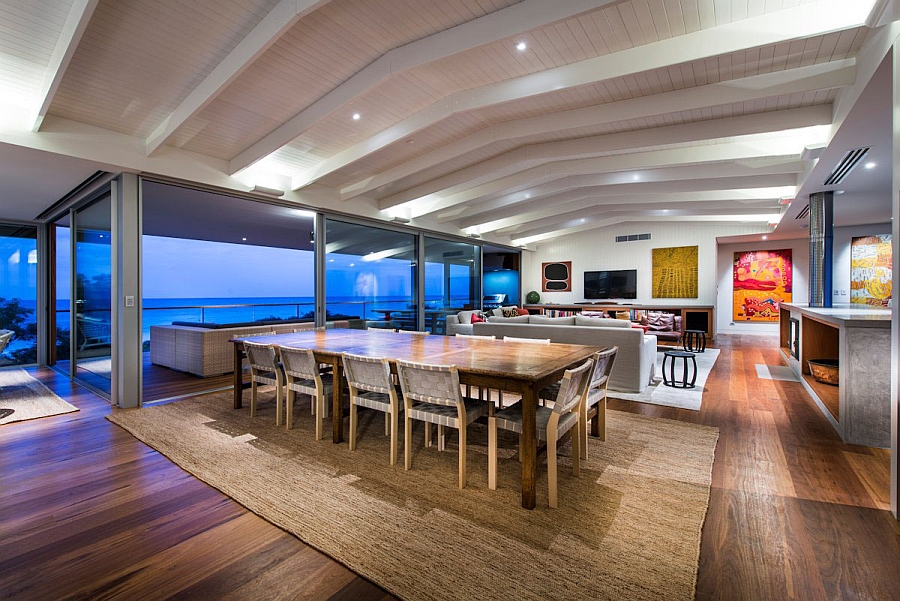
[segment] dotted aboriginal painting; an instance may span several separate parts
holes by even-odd
[[[892,238],[890,234],[861,237],[853,237],[851,245],[851,269],[850,302],[854,304],[859,304],[880,307],[892,307]]]
[[[733,317],[735,322],[778,322],[780,317],[780,303],[792,301],[792,250],[779,250],[738,252],[734,255],[733,278]]]
[[[652,249],[652,298],[698,298],[698,246],[658,248]]]

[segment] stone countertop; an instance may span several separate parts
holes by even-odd
[[[782,303],[781,307],[790,310],[797,311],[812,318],[839,326],[891,328],[891,309],[844,303],[834,305],[830,308],[811,307],[807,304],[787,303]]]

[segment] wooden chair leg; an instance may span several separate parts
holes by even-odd
[[[594,418],[592,424],[592,434],[597,437],[602,441],[606,441],[606,425],[607,403],[607,399],[603,398],[598,402],[597,409],[597,414]]]
[[[282,426],[283,410],[283,393],[282,386],[276,384],[276,426]]]
[[[438,424],[437,429],[438,444],[438,448],[439,452],[443,452],[446,447],[445,430],[443,424]]]
[[[390,414],[386,412],[385,415],[385,436],[389,436],[390,434]]]
[[[558,508],[557,489],[557,448],[556,431],[552,432],[548,431],[547,436],[548,487],[549,505],[552,508]]]
[[[431,422],[424,422],[425,426],[425,444],[426,448],[431,447],[432,445],[431,426]]]
[[[573,474],[576,478],[580,476],[580,466],[582,447],[582,443],[585,437],[586,432],[585,423],[580,419],[574,428],[574,439],[572,442],[572,458]]]
[[[293,426],[293,407],[296,395],[295,391],[289,388],[285,392],[286,400],[286,429],[290,430]]]
[[[465,488],[466,482],[466,434],[467,429],[465,424],[460,424],[459,433],[459,488],[461,489]]]
[[[497,439],[498,435],[496,417],[490,416],[488,422],[489,422],[488,441],[488,485],[490,490],[496,490],[497,484],[496,480],[497,478],[498,461],[497,454],[498,454],[497,447],[498,443]]]
[[[316,394],[316,400],[315,431],[316,440],[321,440],[323,433],[323,423],[325,410],[324,409],[324,394]]]
[[[390,420],[390,465],[396,465],[398,454],[398,417],[396,413],[389,414]]]
[[[411,468],[412,427],[412,420],[408,417],[405,416],[404,422],[405,428],[404,455],[404,470],[410,470]]]
[[[351,398],[350,409],[350,418],[349,441],[349,447],[350,451],[356,451],[357,422],[358,418],[358,409],[356,403],[355,404]]]
[[[503,397],[503,392],[502,390],[498,390],[499,401],[498,405],[501,410],[504,408]]]
[[[251,418],[255,417],[256,412],[257,398],[257,382],[253,380],[251,387],[251,393],[250,416]]]

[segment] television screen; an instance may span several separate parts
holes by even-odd
[[[584,299],[636,299],[636,270],[596,271],[590,271],[584,272]]]

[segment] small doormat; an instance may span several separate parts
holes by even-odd
[[[799,379],[790,367],[759,364],[755,365],[758,378],[762,379],[784,381],[788,381],[799,382]]]
[[[43,384],[20,368],[10,370],[0,370],[0,425],[79,411],[78,408],[65,401],[56,395]]]

